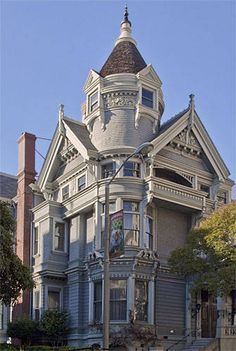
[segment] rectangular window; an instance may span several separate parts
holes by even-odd
[[[147,248],[152,249],[153,249],[153,221],[152,217],[146,215],[146,229],[145,227],[146,242]]]
[[[80,191],[84,189],[86,185],[86,180],[85,182],[86,178],[85,180],[85,175],[84,175],[79,178],[78,179],[78,191]]]
[[[146,281],[136,280],[135,285],[135,319],[141,321],[148,321],[148,284]]]
[[[34,296],[34,319],[38,321],[40,319],[39,306],[39,301],[40,295],[39,291],[35,291]]]
[[[124,213],[124,229],[125,241],[125,245],[136,246],[140,245],[139,244],[140,224],[139,203],[137,202],[124,201],[123,205]]]
[[[110,283],[110,319],[112,320],[121,321],[121,320],[125,321],[127,318],[127,298],[126,287],[127,283],[126,280],[111,280]]]
[[[126,176],[140,177],[140,164],[136,162],[125,162],[124,166],[124,170],[123,175]]]
[[[63,201],[69,198],[69,185],[68,185],[62,188],[62,199]]]
[[[94,321],[101,321],[102,311],[102,282],[100,281],[94,283]]]
[[[208,194],[207,197],[209,197],[210,191],[210,190],[209,186],[208,186],[204,184],[200,184],[200,190],[207,193]]]
[[[144,88],[142,88],[142,104],[148,107],[153,108],[154,105],[153,100],[153,92]]]
[[[65,249],[65,225],[64,223],[56,222],[55,225],[54,245],[54,249],[58,251],[64,251]]]
[[[227,203],[227,199],[226,192],[219,192],[217,195],[217,199],[220,204],[225,204]]]
[[[51,310],[59,310],[60,308],[60,292],[58,291],[48,291],[48,309]]]
[[[105,204],[102,204],[101,222],[101,248],[104,248],[104,236],[105,220],[105,215],[104,217],[105,211]],[[109,214],[111,214],[115,212],[116,210],[116,203],[117,202],[113,201],[109,203]]]
[[[94,92],[93,94],[89,95],[89,112],[93,112],[98,106],[98,91]]]
[[[102,179],[106,178],[111,177],[115,174],[116,169],[116,165],[115,162],[112,162],[108,163],[102,166]]]
[[[39,253],[39,234],[38,227],[34,227],[34,238],[33,251],[33,255],[35,255]]]

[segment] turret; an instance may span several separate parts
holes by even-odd
[[[131,23],[128,17],[128,12],[126,7],[123,21],[121,22],[120,35],[115,43],[115,47],[98,74],[93,69],[90,73],[84,88],[86,96],[86,102],[83,106],[83,122],[87,125],[92,142],[98,150],[107,153],[117,150],[135,148],[142,143],[153,139],[154,135],[158,130],[160,124],[160,120],[164,110],[163,94],[161,88],[162,82],[151,65],[147,65],[137,48],[136,41],[132,38]]]

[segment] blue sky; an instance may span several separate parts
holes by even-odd
[[[57,122],[59,103],[65,104],[65,114],[71,117],[80,119],[80,106],[84,99],[83,87],[90,69],[99,70],[112,50],[115,41],[119,34],[119,27],[123,14],[125,1],[42,1],[7,1],[1,0],[1,152],[0,171],[17,175],[17,140],[22,132],[27,131],[39,137],[51,138]],[[235,101],[236,93],[236,46],[235,1],[214,0],[210,1],[152,1],[127,1],[133,30],[133,37],[137,40],[139,50],[147,63],[151,62],[162,81],[166,107],[162,121],[166,120],[185,108],[188,104],[190,92],[195,94],[196,110],[231,173],[231,178],[236,179],[236,105]],[[49,143],[38,139],[36,149],[45,156]],[[38,155],[36,169],[38,173],[43,159]]]

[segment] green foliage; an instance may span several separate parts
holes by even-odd
[[[45,335],[51,338],[52,344],[54,344],[58,345],[61,339],[66,336],[66,335],[69,331],[68,326],[68,314],[65,312],[63,312],[55,310],[47,310],[42,317],[41,321],[40,322],[40,329],[44,335]]]
[[[30,344],[33,339],[33,338],[37,336],[39,332],[39,323],[36,321],[30,320],[29,318],[23,317],[14,322],[8,324],[7,334],[11,337],[20,339],[23,346],[28,345]]]
[[[169,259],[171,271],[186,278],[192,279],[193,283],[193,291],[197,292],[202,289],[206,289],[211,293],[215,295],[220,294],[228,294],[231,290],[235,289],[236,283],[236,204],[235,202],[228,205],[221,207],[201,223],[198,229],[197,227],[189,233],[186,244],[184,246],[173,251]]]
[[[30,271],[28,267],[24,266],[18,256],[14,253],[13,248],[13,234],[15,230],[15,222],[13,218],[8,204],[4,202],[0,201],[0,300],[2,300],[5,305],[9,305],[17,300],[19,296],[21,291],[27,289],[31,290],[34,286],[34,282]]]

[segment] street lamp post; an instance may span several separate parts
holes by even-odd
[[[109,336],[110,314],[110,282],[109,261],[109,257],[110,235],[110,227],[109,204],[109,187],[112,182],[115,178],[126,162],[132,157],[136,155],[146,155],[153,149],[153,145],[148,142],[142,144],[138,147],[136,149],[133,153],[126,158],[120,166],[115,173],[105,184],[105,216],[104,247],[104,282],[103,305],[103,347],[105,350],[109,350]]]

